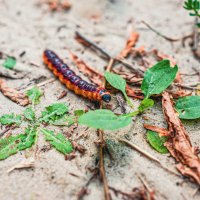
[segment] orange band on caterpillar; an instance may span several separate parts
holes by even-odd
[[[75,74],[68,66],[68,65],[63,62],[53,51],[49,50],[45,50],[43,54],[43,61],[48,67],[59,79],[62,83],[66,85],[67,88],[73,91],[77,94],[94,101],[99,101],[104,100],[102,101],[109,102],[111,99],[111,94],[104,89],[106,88],[98,87],[85,81],[80,77]]]

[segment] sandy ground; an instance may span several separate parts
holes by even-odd
[[[91,0],[71,1],[73,7],[67,12],[49,13],[47,5],[38,6],[36,0],[5,0],[0,2],[0,50],[17,58],[18,64],[24,65],[27,71],[32,71],[24,79],[16,80],[7,80],[10,86],[15,87],[28,84],[29,81],[42,75],[48,78],[54,77],[42,63],[41,55],[45,48],[53,49],[63,58],[70,63],[66,49],[70,49],[92,66],[102,71],[106,63],[94,54],[80,46],[74,39],[74,32],[78,30],[96,42],[113,55],[117,55],[122,48],[131,30],[137,30],[141,36],[138,46],[143,45],[148,49],[157,48],[163,52],[174,56],[178,63],[180,71],[186,73],[192,73],[192,66],[200,71],[199,62],[193,58],[189,47],[183,48],[180,42],[172,44],[149,30],[140,21],[144,20],[169,37],[178,38],[191,33],[193,20],[182,7],[182,1],[166,0],[115,0],[111,1],[97,0]],[[88,167],[94,167],[98,157],[98,152],[94,142],[98,139],[95,130],[89,129],[87,138],[82,138],[77,141],[87,149],[85,156],[78,155],[73,161],[65,161],[64,156],[52,149],[40,153],[34,169],[16,170],[9,174],[6,170],[29,157],[33,157],[35,153],[35,147],[12,156],[5,160],[0,162],[0,200],[52,200],[57,199],[61,200],[76,199],[76,194],[86,183],[91,176]],[[155,190],[157,199],[181,200],[186,199],[200,199],[200,192],[191,197],[198,186],[189,181],[171,174],[147,159],[140,154],[124,146],[114,142],[115,138],[127,134],[131,142],[136,144],[160,160],[166,166],[176,172],[174,159],[167,155],[162,155],[154,151],[147,143],[145,137],[146,132],[142,125],[143,121],[142,117],[137,117],[132,125],[119,131],[111,132],[106,132],[106,138],[111,141],[110,146],[113,152],[114,160],[110,161],[109,156],[105,157],[106,174],[110,186],[129,192],[135,187],[142,186],[136,174],[142,174],[151,187]],[[57,101],[57,97],[65,87],[59,81],[55,81],[43,87],[44,95],[41,100],[42,103],[37,106],[37,114],[46,106]],[[76,109],[80,109],[93,104],[87,100],[81,98],[68,91],[67,97],[59,101],[69,103],[71,112]],[[196,121],[183,121],[193,144],[197,146],[200,142],[200,120]],[[147,122],[157,125],[166,126],[159,101],[155,107],[145,114],[151,119]],[[13,112],[18,113],[22,112],[24,108],[15,104],[0,94],[0,114]],[[104,198],[102,185],[96,178],[89,186],[90,194],[83,199],[92,200],[99,200]],[[41,134],[37,145],[40,150],[47,144]],[[184,77],[184,83],[192,83],[198,81],[198,77]],[[78,127],[74,133],[74,139],[84,132],[84,127]],[[94,15],[99,16],[97,21],[90,18]],[[30,66],[30,62],[36,63],[39,67]],[[22,58],[18,56],[24,51],[27,52]],[[113,199],[121,199],[116,196],[111,192]],[[18,129],[12,133],[19,133],[23,130]],[[133,102],[138,106],[138,101]],[[71,173],[77,174],[76,178]],[[58,31],[60,26],[64,27]]]

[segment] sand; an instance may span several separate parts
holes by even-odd
[[[74,32],[78,30],[107,50],[113,56],[119,53],[132,30],[137,30],[140,34],[139,46],[144,45],[148,49],[156,48],[163,52],[174,56],[182,73],[193,73],[192,67],[200,70],[199,62],[195,60],[188,45],[183,49],[181,42],[171,43],[149,30],[141,21],[144,20],[169,37],[178,38],[191,33],[193,20],[182,7],[182,1],[166,0],[142,0],[138,1],[130,0],[115,0],[111,1],[83,0],[79,1],[71,0],[72,8],[66,12],[61,11],[53,13],[49,12],[47,4],[38,5],[38,1],[30,0],[1,0],[0,5],[0,50],[17,58],[17,65],[23,66],[28,73],[25,78],[16,80],[6,79],[10,87],[17,87],[28,84],[32,79],[43,76],[48,79],[54,77],[42,63],[42,53],[45,48],[53,49],[70,64],[67,48],[76,53],[90,65],[101,71],[107,63],[88,50],[79,45],[74,39]],[[16,154],[0,162],[0,200],[52,200],[57,199],[61,200],[76,199],[79,191],[87,182],[92,175],[87,167],[94,167],[98,157],[98,150],[94,142],[98,140],[95,129],[87,129],[87,138],[82,137],[77,141],[87,149],[84,157],[77,154],[76,158],[67,162],[62,155],[52,148],[46,151],[41,151],[46,143],[41,133],[37,144],[33,148]],[[200,199],[200,192],[191,197],[198,186],[189,181],[171,174],[137,152],[116,142],[116,138],[127,134],[131,142],[136,144],[160,160],[163,165],[176,172],[174,159],[167,155],[159,154],[150,147],[145,139],[146,131],[143,127],[144,120],[138,116],[131,125],[123,129],[111,132],[107,131],[106,136],[114,155],[112,162],[106,154],[105,161],[106,173],[109,185],[123,191],[129,192],[134,188],[142,185],[137,175],[141,175],[155,191],[157,199],[181,200],[186,199]],[[36,108],[38,117],[45,106],[57,102],[67,102],[70,106],[70,111],[84,108],[88,105],[93,106],[91,102],[77,96],[69,91],[66,97],[58,101],[57,97],[66,88],[57,80],[40,88],[45,92],[41,102]],[[194,146],[200,145],[200,120],[183,121]],[[166,127],[161,108],[161,103],[157,101],[156,106],[144,114],[150,119],[147,123]],[[83,198],[87,200],[100,200],[104,198],[102,183],[98,179],[94,179],[88,187],[90,193]],[[25,108],[12,102],[0,94],[0,115],[12,112],[20,114]],[[35,168],[29,169],[15,170],[8,174],[7,170],[22,161],[35,155],[37,148],[40,152],[35,162]],[[184,83],[188,84],[197,82],[199,77],[184,76]],[[85,132],[85,127],[80,126],[74,132],[72,138],[76,138]],[[69,128],[61,128],[49,127],[57,132],[67,131]],[[20,133],[24,129],[16,129],[13,134]],[[112,199],[121,199],[113,194],[111,190]],[[18,56],[24,51],[27,53],[22,57]],[[136,99],[133,104],[139,105]],[[39,67],[28,64],[33,63]],[[77,69],[72,66],[78,74]]]

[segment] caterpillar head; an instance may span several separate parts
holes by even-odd
[[[109,101],[110,103],[111,97],[110,93],[105,90],[101,90],[100,93],[101,98],[104,102],[108,103]]]

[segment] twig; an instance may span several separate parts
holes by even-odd
[[[186,85],[178,83],[174,83],[174,85],[182,88],[193,90],[197,89],[195,87],[199,84],[193,85]]]
[[[151,155],[147,152],[143,150],[139,147],[137,145],[133,144],[128,141],[124,139],[120,139],[119,137],[118,141],[122,142],[129,146],[133,149],[137,151],[143,155],[147,158],[155,162],[162,168],[174,175],[179,176],[177,177],[181,177],[180,175],[164,166],[159,160]]]
[[[158,35],[167,40],[171,42],[176,42],[180,40],[181,39],[176,39],[168,37],[164,35],[150,26],[147,22],[143,21],[140,21],[144,24],[151,30]]]
[[[57,79],[53,78],[49,78],[51,79],[45,80],[45,81],[35,85],[38,87],[40,87],[52,82],[53,82]],[[26,91],[32,88],[34,86],[30,86],[26,88],[25,87],[25,91]]]
[[[104,188],[104,192],[105,200],[111,200],[111,196],[109,190],[109,188],[106,177],[104,165],[104,152],[103,152],[105,144],[104,136],[104,132],[103,131],[98,129],[97,131],[99,136],[100,141],[99,152],[99,167],[100,173],[103,183]],[[114,59],[111,58],[109,61],[109,62],[106,68],[106,71],[111,71],[111,69],[114,63]],[[102,101],[100,104],[100,109],[102,109],[103,108]],[[104,78],[104,82],[103,86],[105,87],[106,85],[106,81]]]
[[[10,130],[12,130],[16,128],[18,126],[10,126],[8,127],[4,130],[1,132],[0,133],[0,137],[1,137],[7,132]]]
[[[101,48],[78,32],[76,32],[76,40],[83,45],[89,47],[94,51],[102,55],[100,56],[105,59],[110,61],[111,59],[115,60],[119,62],[128,68],[133,71],[140,76],[143,77],[144,75],[142,70],[138,68],[136,68],[130,63],[126,60],[125,59],[117,58],[112,58],[111,55]]]

